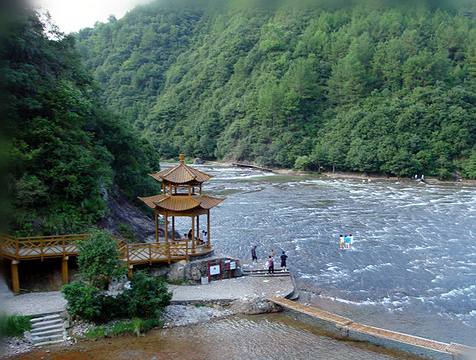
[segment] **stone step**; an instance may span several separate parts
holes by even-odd
[[[52,335],[38,338],[32,337],[31,340],[35,346],[39,346],[38,344],[47,342],[60,341],[64,341],[64,337],[63,334],[58,334],[60,335]]]
[[[56,324],[43,327],[39,327],[31,330],[30,332],[33,334],[43,331],[51,330],[56,329],[64,329],[63,323],[60,323]]]
[[[39,318],[34,318],[30,320],[31,324],[43,321],[46,321],[56,319],[61,319],[60,315],[58,314],[52,314],[54,315],[49,315]]]
[[[37,322],[33,324],[32,325],[32,329],[40,328],[42,327],[59,324],[62,324],[62,319],[60,318],[61,319],[48,320],[50,321]]]
[[[42,346],[47,345],[56,344],[64,342],[64,341],[62,338],[61,340],[49,341],[42,342],[40,343],[36,343],[35,346]]]
[[[61,327],[53,329],[43,331],[39,332],[30,332],[31,336],[34,337],[39,337],[52,334],[60,334],[62,335],[64,331],[64,327],[62,325]]]
[[[28,338],[32,341],[35,346],[39,346],[59,343],[63,342],[66,337],[66,334],[62,318],[58,315],[49,315],[41,318],[37,318],[30,320],[32,326],[32,330],[25,333]]]

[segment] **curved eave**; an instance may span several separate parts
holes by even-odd
[[[139,199],[145,203],[148,206],[153,209],[157,208],[156,207],[156,202],[161,202],[165,197],[166,199],[167,195],[157,195],[149,197],[138,197],[138,199]]]
[[[202,183],[214,177],[214,175],[209,175],[205,173],[181,163],[169,169],[167,169],[155,174],[148,174],[159,182],[177,184],[186,184],[192,182]]]
[[[226,199],[224,198],[222,199],[213,197],[206,195],[196,195],[192,196],[196,201],[200,202],[200,207],[207,210],[212,208],[218,205],[223,201]]]

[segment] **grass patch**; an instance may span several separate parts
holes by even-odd
[[[24,332],[31,330],[31,326],[30,319],[34,318],[35,316],[8,315],[3,312],[0,316],[0,337],[22,337]]]

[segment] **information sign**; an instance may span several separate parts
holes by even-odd
[[[210,266],[210,276],[217,275],[221,274],[220,273],[220,265],[216,265],[214,266]]]

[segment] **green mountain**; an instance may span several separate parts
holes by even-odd
[[[405,176],[422,173],[448,179],[457,174],[470,178],[476,178],[476,33],[475,22],[476,6],[474,2],[415,1],[399,2],[381,0],[357,1],[310,1],[220,0],[196,1],[163,0],[150,5],[138,7],[119,20],[111,17],[109,23],[99,23],[76,34],[78,51],[99,85],[108,108],[120,114],[154,145],[162,158],[171,158],[182,152],[194,158],[247,160],[268,166],[381,173]]]
[[[75,49],[75,39],[59,32],[50,21],[43,25],[36,13],[16,2],[11,6],[6,6],[7,2],[2,2],[0,11],[1,23],[0,35],[1,67],[2,122],[0,138],[1,162],[1,191],[8,190],[8,194],[2,193],[1,210],[2,230],[14,235],[44,235],[86,232],[107,215],[106,203],[103,195],[118,186],[131,198],[158,190],[153,180],[148,181],[147,172],[159,169],[158,157],[149,142],[137,136],[130,125],[106,109],[100,98],[94,81],[82,64],[79,56]]]

